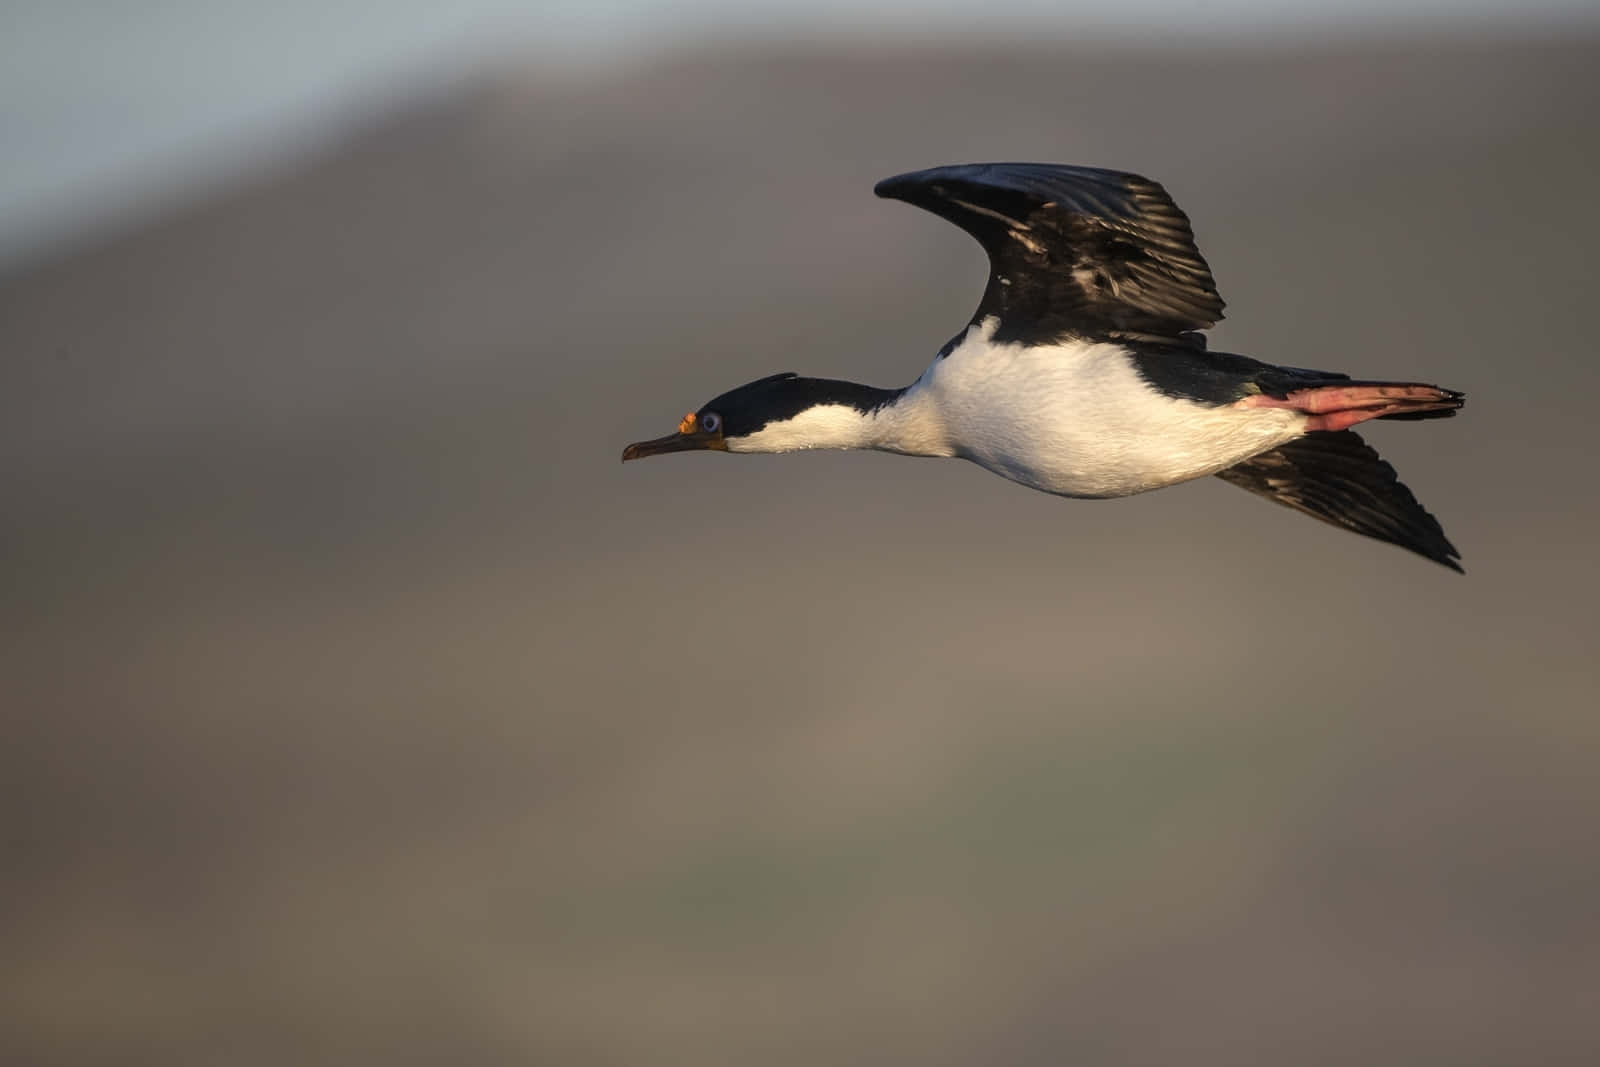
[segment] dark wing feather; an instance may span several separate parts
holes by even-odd
[[[1312,432],[1217,474],[1223,480],[1332,524],[1404,548],[1460,572],[1459,553],[1450,543],[1437,520],[1422,507],[1408,488],[1399,482],[1394,469],[1353,431]]]
[[[1098,340],[1128,338],[1163,339],[1194,346],[1197,338],[1186,333],[1207,328],[1223,318],[1223,305],[1206,262],[1195,245],[1189,221],[1160,185],[1138,175],[1095,168],[1051,164],[991,163],[941,167],[888,178],[875,187],[878,196],[903,200],[950,220],[977,239],[990,257],[991,277],[973,322],[992,316],[999,320],[1000,340],[1045,341],[1073,335]]]

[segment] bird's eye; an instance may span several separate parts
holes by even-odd
[[[721,417],[714,413],[706,413],[700,416],[699,421],[700,428],[706,432],[715,432],[719,430],[721,425]]]

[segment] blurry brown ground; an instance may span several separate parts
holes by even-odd
[[[1123,53],[1048,47],[707,52],[578,82],[518,71],[353,134],[318,160],[0,281],[5,847],[0,1057],[9,1063],[1409,1063],[1600,1063],[1600,718],[1596,711],[1596,238],[1600,40],[1558,44],[1414,43],[1268,53]],[[617,453],[732,384],[784,369],[901,385],[965,319],[985,273],[978,248],[946,223],[870,195],[877,177],[937,163],[1001,156],[1135,168],[1162,179],[1192,216],[1231,310],[1213,345],[1298,365],[1441,382],[1471,394],[1464,418],[1369,433],[1465,552],[1466,578],[1266,504],[1212,480],[1117,503],[1053,500],[966,466],[875,455],[693,456],[619,467]]]

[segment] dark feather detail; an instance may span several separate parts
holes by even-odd
[[[875,186],[877,195],[914,204],[953,222],[977,239],[990,257],[991,276],[973,322],[992,316],[1000,321],[996,340],[1047,343],[1069,337],[1103,340],[1150,339],[1203,350],[1196,333],[1221,320],[1224,306],[1207,265],[1195,244],[1189,220],[1159,184],[1134,174],[1089,167],[1024,163],[992,163],[941,167],[888,178]]]
[[[1217,474],[1220,479],[1332,524],[1407,549],[1461,573],[1458,550],[1449,542],[1437,520],[1422,507],[1408,488],[1399,481],[1393,468],[1353,431],[1312,432]]]

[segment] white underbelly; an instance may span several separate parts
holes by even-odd
[[[1218,406],[1169,397],[1147,384],[1119,345],[1075,341],[1051,348],[977,344],[987,340],[978,334],[931,368],[919,386],[929,388],[937,399],[954,453],[1014,481],[1047,492],[1076,497],[1113,497],[1133,494],[1216,473],[1300,435],[1305,430],[1305,415],[1284,409]]]

